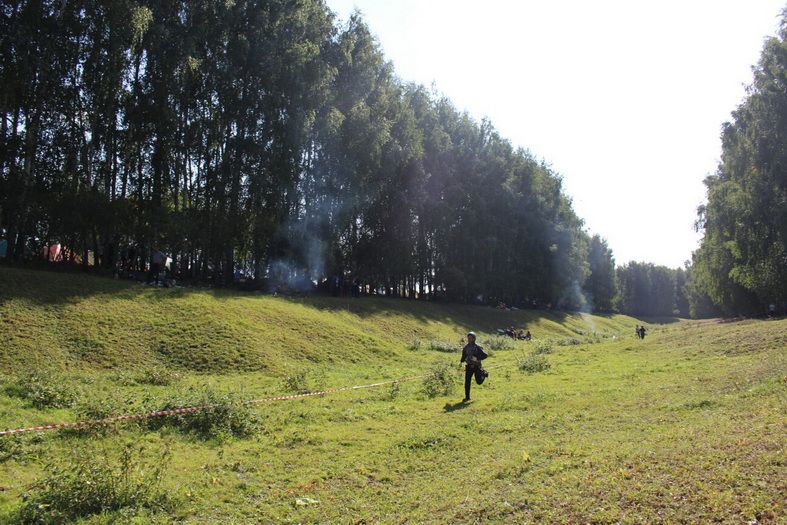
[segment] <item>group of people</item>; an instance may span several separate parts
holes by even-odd
[[[644,326],[636,325],[635,329],[635,333],[636,337],[640,339],[644,339],[646,334],[646,330]]]
[[[526,331],[522,329],[517,330],[512,326],[505,329],[499,329],[497,333],[513,338],[513,339],[529,341],[532,339],[532,333],[528,330]]]

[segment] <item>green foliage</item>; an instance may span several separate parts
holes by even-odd
[[[477,122],[432,89],[400,81],[367,25],[358,13],[340,25],[324,2],[274,0],[263,2],[129,2],[89,3],[22,0],[3,13],[0,80],[8,95],[3,100],[4,125],[0,155],[0,223],[7,232],[9,257],[17,261],[36,257],[47,242],[60,242],[62,262],[96,267],[104,272],[142,277],[153,247],[158,245],[172,258],[178,279],[229,285],[241,269],[245,286],[301,293],[336,277],[363,282],[363,293],[472,302],[482,300],[576,308],[584,304],[580,288],[590,274],[592,283],[602,283],[606,269],[588,261],[589,239],[557,175],[546,163],[502,137],[488,120]],[[206,372],[209,364],[191,359],[186,347],[200,343],[180,340],[154,346],[157,352],[182,367]],[[82,339],[85,354],[101,348],[99,338]],[[483,266],[465,252],[470,240],[477,254],[483,254]],[[607,283],[592,286],[603,306]],[[48,60],[31,60],[27,50]]]
[[[209,389],[205,389],[196,391],[192,390],[185,393],[172,396],[156,410],[170,410],[178,408],[196,406],[206,406],[206,409],[186,413],[156,417],[147,420],[150,429],[159,429],[163,427],[172,427],[188,434],[193,434],[205,439],[212,438],[224,439],[232,436],[242,438],[251,436],[261,429],[261,421],[257,413],[235,395],[219,393]]]
[[[5,390],[8,395],[27,400],[32,406],[39,409],[46,408],[64,408],[72,406],[77,398],[77,394],[70,382],[59,373],[43,369],[27,370],[14,381],[6,385]]]
[[[598,235],[594,235],[590,240],[588,255],[589,273],[584,285],[584,292],[592,310],[602,312],[611,312],[614,308],[614,300],[618,292],[614,258],[611,250],[608,246],[607,242]]]
[[[165,510],[172,500],[160,486],[167,470],[170,456],[166,452],[156,457],[146,457],[144,447],[128,444],[117,454],[104,450],[98,451],[73,450],[71,461],[61,463],[52,463],[46,467],[47,475],[27,497],[18,514],[19,523],[42,524],[62,523],[101,513],[126,509],[134,511],[144,509]]]
[[[282,382],[282,386],[285,391],[300,393],[305,393],[320,390],[324,388],[325,376],[321,370],[311,370],[303,369],[284,377]]]
[[[677,270],[648,263],[632,262],[617,268],[619,294],[617,302],[617,307],[619,311],[628,315],[639,316],[651,316],[670,317],[675,315],[677,296],[676,280]]]
[[[389,399],[389,386],[250,407],[266,423],[251,439],[200,440],[201,435],[172,428],[153,433],[130,423],[105,436],[53,432],[29,435],[21,449],[10,448],[0,468],[0,523],[21,521],[9,514],[26,504],[21,493],[37,494],[36,482],[48,478],[48,463],[69,464],[75,449],[102,464],[99,446],[115,459],[129,439],[147,444],[143,472],[148,472],[164,447],[171,449],[171,460],[158,488],[178,499],[163,507],[126,508],[75,519],[79,523],[189,523],[246,521],[300,523],[343,523],[351,515],[356,521],[467,522],[470,516],[486,523],[691,523],[752,521],[779,522],[782,487],[786,320],[732,322],[680,321],[654,326],[645,340],[635,342],[630,331],[637,319],[526,310],[506,312],[484,307],[368,298],[360,301],[316,297],[285,299],[221,291],[155,290],[77,274],[0,269],[25,288],[0,303],[0,366],[9,379],[28,366],[32,347],[87,385],[79,397],[125,402],[129,398],[151,409],[164,404],[144,398],[185,398],[190,385],[208,385],[215,392],[245,390],[242,399],[267,397],[282,392],[281,378],[289,371],[323,369],[330,387],[421,375],[438,361],[453,360],[452,380],[462,382],[456,354],[409,352],[403,346],[413,338],[449,340],[471,328],[486,334],[503,325],[528,326],[537,338],[484,362],[496,368],[483,388],[474,387],[472,403],[420,394],[421,380],[401,384],[399,396]],[[184,368],[180,382],[156,387],[117,380],[117,369],[135,375],[152,362],[150,339],[199,339],[205,346],[193,348],[194,355],[222,354],[230,344],[222,337],[202,339],[202,311],[218,323],[235,322],[241,329],[243,351],[260,357],[267,368],[240,372],[217,360],[206,374]],[[27,402],[0,394],[0,428],[80,417],[82,403],[56,412],[32,408]],[[61,342],[76,329],[106,335],[105,353],[123,356],[109,369],[90,355],[72,354]],[[531,351],[539,340],[554,342],[548,371],[526,375],[517,369],[519,350]],[[594,332],[607,335],[599,343],[557,347],[558,339],[586,339]],[[664,487],[681,496],[664,505]],[[0,444],[15,443],[25,435],[0,437]],[[299,506],[296,498],[308,498],[321,503]],[[261,346],[270,354],[252,354]]]
[[[450,353],[455,353],[459,351],[460,347],[456,343],[446,342],[448,341],[431,340],[429,343],[429,349],[434,351]]]
[[[136,380],[139,384],[144,384],[160,386],[166,386],[172,384],[180,379],[180,375],[166,368],[160,367],[150,367],[145,369],[137,375]]]
[[[716,173],[705,180],[709,201],[698,209],[697,227],[705,232],[700,247],[694,254],[692,268],[689,277],[691,309],[696,314],[715,308],[728,315],[766,313],[772,303],[781,312],[787,311],[787,181],[784,175],[784,167],[787,163],[787,136],[783,131],[787,125],[787,114],[784,110],[787,93],[784,77],[787,66],[787,18],[783,16],[778,36],[767,39],[762,50],[759,63],[754,69],[754,80],[744,100],[732,114],[732,120],[723,125],[721,162]]]
[[[37,456],[38,446],[44,438],[38,434],[28,434],[26,435],[17,435],[4,438],[0,438],[0,464],[9,461],[14,461],[20,463],[24,463]]]
[[[533,345],[532,353],[536,355],[549,354],[553,352],[553,346],[551,342],[546,340],[536,340]]]
[[[291,375],[286,376],[282,382],[283,388],[287,391],[299,393],[306,393],[310,391],[307,371],[303,370]]]
[[[429,398],[433,398],[439,396],[445,396],[452,393],[455,385],[456,377],[455,367],[453,367],[448,363],[444,363],[433,366],[423,380],[421,391]]]
[[[496,336],[488,339],[484,341],[483,345],[485,349],[493,351],[509,350],[514,348],[514,341],[510,337],[500,336]]]
[[[544,355],[536,354],[532,354],[519,361],[519,369],[529,374],[542,372],[547,370],[552,366]]]

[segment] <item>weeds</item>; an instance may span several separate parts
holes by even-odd
[[[144,370],[135,378],[137,383],[158,386],[167,386],[179,380],[181,375],[162,367],[151,367]]]
[[[454,353],[458,351],[458,346],[454,343],[443,341],[436,340],[432,340],[429,344],[429,349],[435,351],[450,353]]]
[[[401,391],[401,387],[399,382],[395,382],[393,383],[392,383],[389,389],[388,395],[388,399],[393,400],[395,400],[400,395]]]
[[[8,395],[27,400],[36,409],[52,408],[66,408],[72,406],[77,399],[77,395],[73,388],[60,375],[50,371],[40,370],[30,370],[19,377],[14,381],[6,385],[5,390]]]
[[[137,411],[128,404],[121,401],[116,397],[108,396],[104,396],[99,399],[92,399],[82,400],[75,405],[75,409],[80,419],[91,420],[100,420],[132,412]],[[116,426],[111,424],[103,425],[90,425],[86,426],[62,429],[60,432],[86,436],[104,436],[116,431]],[[124,426],[130,423],[125,421]]]
[[[422,436],[414,436],[403,441],[397,444],[397,448],[413,451],[430,450],[444,447],[450,444],[453,440],[453,437],[435,433]]]
[[[542,340],[534,342],[534,347],[532,353],[533,355],[537,355],[550,354],[553,352],[553,347],[551,342]]]
[[[137,510],[146,509],[161,510],[167,507],[170,499],[161,487],[161,481],[167,468],[169,456],[166,450],[159,456],[148,461],[144,456],[144,449],[128,443],[116,457],[105,452],[97,457],[93,453],[81,452],[75,453],[69,463],[49,465],[46,470],[50,474],[37,485],[36,491],[26,495],[26,500],[18,512],[18,523],[61,523],[101,513],[126,509]]]
[[[164,410],[170,410],[187,406],[208,406],[209,408],[193,412],[158,417],[149,419],[148,424],[151,429],[158,429],[165,426],[171,426],[185,433],[196,435],[203,438],[247,437],[256,433],[260,427],[260,419],[246,404],[229,394],[219,394],[207,389],[196,393],[192,392],[184,396],[177,396],[170,399],[159,409]]]
[[[534,353],[519,362],[519,369],[527,373],[535,373],[548,370],[551,366],[546,357]]]
[[[0,464],[7,461],[12,460],[19,462],[24,462],[31,458],[36,456],[39,449],[36,445],[40,444],[43,440],[42,434],[34,434],[32,435],[17,435],[4,438],[0,438]]]
[[[442,395],[447,395],[452,394],[455,383],[453,369],[447,362],[436,366],[431,369],[423,381],[422,391],[427,397],[432,398]]]
[[[512,339],[508,337],[499,336],[497,337],[493,337],[483,343],[487,349],[494,351],[509,350],[514,348],[514,345]]]
[[[305,393],[309,392],[309,384],[306,371],[300,371],[298,373],[285,377],[283,381],[283,387],[286,391],[290,391],[300,393]]]

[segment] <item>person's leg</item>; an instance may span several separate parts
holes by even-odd
[[[468,400],[470,399],[470,395],[471,383],[473,376],[473,372],[469,366],[466,366],[465,375],[465,399]]]

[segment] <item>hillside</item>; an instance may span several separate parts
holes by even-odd
[[[644,341],[633,338],[634,318],[530,311],[503,312],[488,308],[379,299],[285,298],[213,290],[157,289],[89,276],[0,268],[0,372],[0,428],[136,412],[211,400],[222,407],[201,418],[184,416],[77,431],[57,431],[0,437],[0,522],[161,523],[379,523],[619,523],[779,523],[785,514],[784,420],[787,373],[787,321],[678,321],[652,326]],[[454,391],[431,396],[423,381],[249,407],[236,404],[239,399],[378,381],[431,370],[442,363],[452,363],[441,375]],[[455,367],[460,336],[470,328],[481,332],[480,340],[492,351],[489,381],[473,389],[474,402],[461,405],[460,371]],[[512,343],[488,335],[507,324],[530,329],[536,340]]]
[[[83,275],[0,268],[0,298],[2,302],[0,336],[6,342],[0,350],[0,370],[12,371],[35,364],[93,369],[163,365],[197,372],[224,373],[262,370],[279,374],[287,365],[302,363],[342,363],[391,364],[406,368],[413,355],[406,348],[416,340],[458,342],[469,329],[487,335],[510,325],[531,330],[538,337],[602,336],[632,331],[636,320],[623,316],[604,316],[527,311],[501,311],[491,308],[385,299],[312,297],[302,298],[283,298],[221,290],[181,288],[165,289]]]

